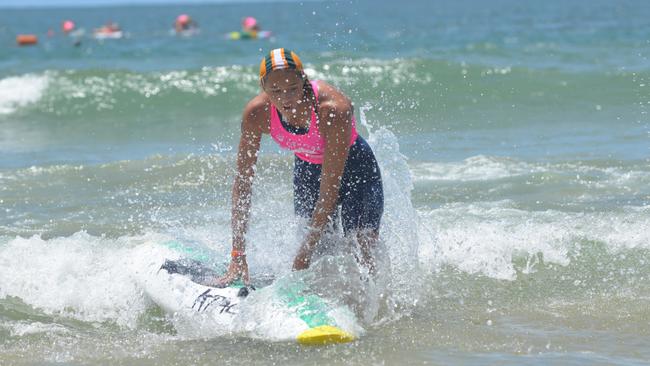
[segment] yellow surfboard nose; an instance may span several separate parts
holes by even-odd
[[[302,332],[297,337],[298,343],[304,345],[323,345],[345,343],[353,341],[355,337],[349,333],[344,331],[339,328],[332,326],[325,325],[312,328]]]

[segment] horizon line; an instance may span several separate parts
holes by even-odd
[[[190,6],[203,5],[224,4],[247,3],[276,3],[299,2],[322,2],[330,0],[172,0],[168,1],[162,0],[154,0],[150,2],[133,3],[132,0],[100,0],[99,2],[91,4],[87,3],[74,3],[69,1],[58,4],[27,4],[23,3],[9,4],[0,4],[0,9],[22,10],[41,9],[60,9],[79,8],[124,7],[161,6],[167,6],[172,5],[181,6],[185,5]]]

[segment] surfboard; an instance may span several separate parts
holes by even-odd
[[[198,28],[194,27],[194,28],[185,29],[180,31],[177,31],[173,28],[169,30],[169,34],[175,36],[190,37],[198,35],[201,33],[200,28]]]
[[[214,264],[214,253],[179,241],[169,241],[161,244],[149,243],[149,250],[159,254],[150,256],[149,263],[139,270],[140,284],[149,298],[169,315],[182,314],[195,317],[197,321],[222,330],[225,335],[234,331],[236,325],[251,319],[240,319],[248,315],[241,312],[242,307],[246,305],[247,299],[259,291],[267,291],[273,305],[266,307],[264,317],[275,319],[266,327],[281,327],[285,329],[268,329],[263,334],[273,334],[268,339],[274,341],[294,341],[303,345],[325,345],[351,342],[355,340],[359,331],[352,313],[332,308],[329,303],[316,294],[307,291],[305,284],[296,280],[278,282],[273,286],[267,283],[248,285],[238,282],[223,288],[214,287],[206,285],[210,280],[224,272],[224,268],[217,268]]]
[[[114,31],[110,32],[94,32],[92,37],[98,40],[115,39],[121,39],[124,35],[125,34],[121,31]]]
[[[226,38],[232,40],[247,40],[262,39],[266,39],[271,38],[273,32],[269,31],[261,31],[252,33],[248,32],[238,31],[233,31],[227,34],[226,33]]]

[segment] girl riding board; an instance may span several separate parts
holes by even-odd
[[[271,51],[262,61],[260,67],[260,81],[262,92],[251,100],[244,109],[241,135],[237,158],[237,174],[233,183],[231,220],[233,239],[230,266],[225,276],[217,280],[217,285],[224,286],[240,278],[248,283],[249,275],[245,252],[245,236],[248,224],[251,202],[251,187],[262,134],[269,134],[283,148],[293,151],[295,155],[294,174],[294,202],[295,214],[310,219],[307,233],[293,262],[293,270],[301,270],[309,267],[312,254],[327,224],[335,215],[337,205],[341,205],[343,228],[346,236],[355,236],[360,250],[359,262],[367,267],[372,274],[376,270],[372,250],[378,239],[380,222],[383,211],[383,192],[380,171],[372,151],[364,139],[356,132],[352,102],[338,90],[324,81],[309,81],[303,70],[302,64],[296,53],[282,48]]]

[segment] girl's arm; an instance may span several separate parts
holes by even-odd
[[[247,284],[249,280],[247,261],[245,255],[246,244],[245,239],[250,213],[253,180],[255,172],[255,166],[260,146],[261,138],[263,131],[264,121],[269,112],[266,112],[266,105],[261,98],[257,97],[246,106],[243,115],[241,129],[241,134],[236,162],[237,170],[232,189],[232,209],[231,214],[232,244],[231,263],[225,276],[216,280],[216,285],[225,286],[241,277]]]

